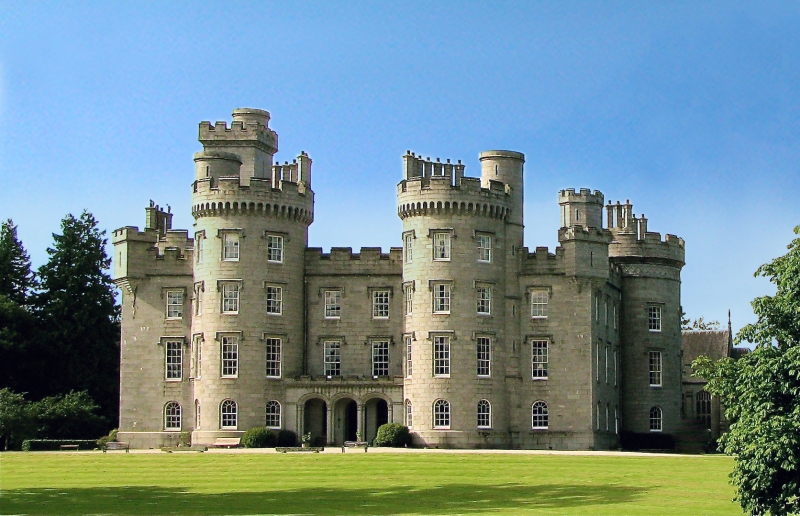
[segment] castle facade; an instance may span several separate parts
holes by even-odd
[[[314,218],[311,159],[304,151],[291,163],[275,164],[279,136],[269,127],[270,113],[255,109],[235,109],[232,124],[200,122],[192,196],[193,230],[173,230],[171,214],[150,202],[143,231],[129,226],[114,231],[114,278],[122,293],[121,389],[119,438],[138,448],[175,444],[182,432],[191,432],[193,443],[208,444],[221,437],[237,437],[250,428],[260,426],[311,434],[316,443],[340,444],[361,434],[369,441],[383,422],[398,422],[409,426],[416,445],[445,448],[606,449],[617,447],[621,431],[675,433],[681,421],[680,271],[684,263],[684,240],[649,231],[647,218],[635,216],[630,202],[607,204],[599,191],[567,189],[558,193],[561,221],[556,252],[538,246],[532,253],[523,243],[523,153],[491,150],[480,154],[481,177],[466,177],[464,164],[435,161],[407,152],[397,193],[401,246],[384,253],[378,248],[332,248],[330,254],[308,246],[308,228]]]

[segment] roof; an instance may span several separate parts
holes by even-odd
[[[691,383],[707,383],[703,379],[692,376],[691,363],[700,356],[706,356],[714,360],[731,356],[731,335],[729,330],[722,330],[718,331],[682,331],[682,357],[683,381]]]

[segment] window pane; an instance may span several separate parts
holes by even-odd
[[[477,340],[477,375],[486,377],[490,376],[491,352],[491,339],[487,337],[479,337]]]
[[[373,318],[389,318],[389,291],[373,291]]]
[[[487,315],[491,314],[491,292],[492,292],[490,287],[477,287],[477,313]]]
[[[281,424],[281,406],[277,401],[273,400],[268,402],[266,406],[266,426],[270,428],[280,428]]]
[[[548,291],[532,291],[530,295],[531,297],[531,317],[538,318],[548,317],[548,300],[549,296]]]
[[[648,306],[648,330],[655,332],[661,332],[661,317],[662,311],[660,306]]]
[[[267,302],[267,314],[274,315],[282,315],[282,287],[268,286],[266,290]]]
[[[167,291],[167,319],[175,319],[182,318],[183,310],[183,300],[184,296],[182,291]]]
[[[341,291],[337,290],[332,291],[325,291],[325,318],[339,318],[341,314]]]
[[[238,337],[232,336],[222,336],[222,377],[234,377],[238,375]]]
[[[449,260],[451,255],[451,237],[450,233],[433,233],[434,241],[434,260]]]
[[[531,342],[531,354],[532,374],[532,378],[537,379],[546,379],[548,376],[548,341],[542,340],[535,340]]]
[[[239,259],[239,235],[235,233],[225,233],[223,240],[223,260],[238,261]]]
[[[536,401],[532,407],[532,429],[547,429],[549,425],[549,416],[547,404],[543,401]]]
[[[372,348],[372,372],[373,376],[389,376],[389,341],[374,341]]]
[[[445,429],[450,427],[450,404],[445,400],[436,400],[434,403],[434,428],[443,428]]]
[[[180,341],[166,341],[166,379],[171,380],[180,380],[182,377],[182,351],[183,343]]]
[[[434,336],[434,375],[450,375],[450,338],[446,336]]]
[[[266,376],[271,377],[281,377],[281,338],[268,338],[266,341]]]
[[[487,235],[477,235],[478,251],[478,261],[485,262],[491,262],[492,256],[492,237]]]
[[[181,430],[181,409],[180,405],[176,402],[168,402],[165,407],[165,430]]]
[[[491,408],[490,403],[486,400],[480,400],[477,406],[477,426],[480,428],[491,428]]]
[[[268,261],[273,262],[283,262],[283,248],[284,240],[282,236],[274,235],[268,235],[267,238],[268,249],[267,250],[267,257]]]
[[[341,349],[341,343],[338,341],[324,341],[324,368],[326,376],[341,376],[341,357],[340,353]]]
[[[654,387],[662,385],[662,355],[660,351],[649,351],[649,378],[650,386]]]

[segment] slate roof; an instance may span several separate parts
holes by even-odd
[[[731,356],[732,348],[731,334],[729,330],[721,330],[717,331],[682,331],[682,357],[683,383],[707,383],[703,379],[692,376],[691,365],[692,361],[702,355],[707,356],[714,360]]]

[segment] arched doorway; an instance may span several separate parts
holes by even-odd
[[[313,446],[324,446],[327,442],[327,404],[322,399],[316,398],[311,398],[304,405],[304,420],[303,433],[311,433],[312,439],[311,441]]]
[[[334,444],[341,445],[345,441],[356,441],[358,428],[358,406],[355,400],[348,398],[344,398],[337,401],[334,405],[333,423],[334,433]]]
[[[364,406],[365,432],[365,437],[367,441],[372,441],[375,437],[380,426],[389,422],[388,413],[388,404],[383,398],[373,398],[366,402]]]

